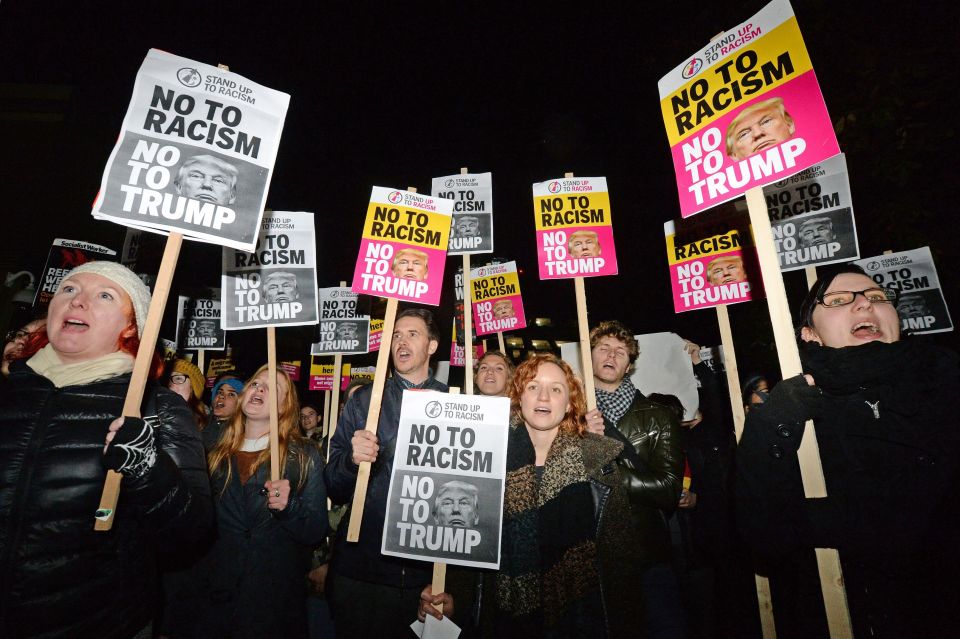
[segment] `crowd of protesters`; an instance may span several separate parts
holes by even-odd
[[[467,637],[631,637],[664,638],[761,637],[754,572],[768,576],[778,637],[829,637],[814,549],[838,548],[854,634],[865,637],[924,637],[956,626],[951,614],[957,603],[957,468],[960,451],[960,369],[955,354],[901,333],[895,291],[880,288],[856,266],[824,269],[801,307],[798,334],[805,374],[775,384],[763,374],[747,374],[741,386],[746,422],[738,444],[723,374],[701,360],[697,343],[684,343],[699,389],[699,409],[690,413],[675,395],[643,395],[630,378],[645,361],[631,330],[619,321],[602,321],[589,332],[596,408],[589,411],[583,383],[564,360],[545,352],[516,363],[505,353],[489,351],[475,363],[475,393],[511,399],[500,565],[497,571],[450,566],[444,592],[432,592],[432,564],[380,553],[403,390],[448,391],[430,365],[441,339],[431,311],[409,307],[396,315],[377,431],[364,429],[374,389],[361,381],[350,384],[332,439],[324,430],[322,409],[301,400],[286,372],[271,379],[264,365],[247,377],[234,370],[217,377],[208,396],[203,372],[188,359],[153,360],[138,417],[124,416],[124,404],[151,294],[133,272],[112,262],[90,262],[68,272],[52,299],[46,316],[7,333],[0,402],[0,637],[407,637],[414,618],[449,616]],[[806,497],[797,453],[809,419],[814,421],[828,497]],[[340,521],[352,501],[360,464],[371,462],[359,542],[350,542]],[[97,510],[108,469],[124,477],[116,513]],[[279,469],[271,462],[269,402],[274,393],[278,406]],[[111,532],[94,532],[93,514],[114,517]]]

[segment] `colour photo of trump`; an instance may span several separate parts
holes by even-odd
[[[396,252],[392,265],[392,272],[395,277],[420,281],[427,279],[428,267],[428,254],[417,249],[409,248],[405,248]]]
[[[793,137],[796,129],[795,122],[786,109],[782,98],[775,97],[756,103],[744,109],[729,123],[726,134],[726,150],[729,157],[735,160],[742,160],[754,154],[772,147]]]
[[[211,155],[197,155],[188,159],[180,166],[174,184],[178,194],[195,199],[222,205],[229,205],[235,203],[238,171],[235,166]]]
[[[588,230],[579,230],[570,234],[568,241],[568,253],[573,258],[599,257],[601,253],[601,249],[597,232]]]
[[[706,271],[708,281],[712,285],[719,285],[744,281],[747,279],[742,257],[738,255],[724,256],[713,259],[707,264]]]

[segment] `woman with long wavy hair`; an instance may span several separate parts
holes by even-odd
[[[304,440],[299,431],[299,405],[295,389],[284,371],[278,369],[276,383],[271,383],[266,365],[261,367],[246,384],[241,395],[239,409],[227,424],[217,445],[207,454],[215,503],[217,531],[212,547],[199,566],[196,584],[202,589],[197,600],[196,621],[183,636],[224,637],[306,636],[306,576],[310,569],[312,548],[321,542],[327,529],[326,491],[323,481],[323,462],[316,447]],[[270,481],[269,398],[278,389],[280,481]]]

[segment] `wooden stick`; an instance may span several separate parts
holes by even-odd
[[[817,279],[817,274],[816,267],[810,266],[804,269],[806,277],[808,289],[812,289]]]
[[[324,399],[322,423],[321,434],[321,438],[326,438],[329,432],[329,413],[331,397],[331,391],[324,391]]]
[[[276,330],[274,326],[267,326],[268,378],[270,382],[268,404],[269,408],[270,426],[269,436],[271,469],[271,481],[280,481],[279,430],[278,406],[279,394],[279,382],[277,372],[276,345]]]
[[[502,330],[497,332],[498,342],[499,348],[502,353],[506,354],[505,342]]]
[[[392,338],[398,305],[397,299],[389,298],[387,302],[380,351],[379,349],[370,403],[365,426],[365,430],[376,433],[378,428],[383,389],[390,355]],[[371,466],[371,462],[362,462],[359,467],[352,505],[346,541],[353,542],[359,541],[359,536]]]
[[[586,301],[584,277],[576,277],[574,279],[581,354],[581,367],[588,411],[597,408],[596,400],[589,335],[589,328]],[[574,178],[573,172],[565,172],[565,178]]]
[[[432,593],[436,595],[444,591],[445,587],[445,579],[447,564],[442,562],[435,562],[433,565],[433,574],[431,588]],[[447,390],[449,394],[459,394],[460,389],[455,387],[451,387]],[[443,611],[443,603],[439,604],[432,604],[442,615]],[[470,391],[468,386],[466,390]],[[467,392],[468,395],[473,393]]]
[[[723,348],[725,368],[735,429],[736,439],[738,443],[742,434],[745,417],[736,356],[729,319],[727,305],[718,305],[716,309]]]
[[[470,268],[470,254],[463,254],[463,286],[464,346],[465,350],[464,357],[464,384],[465,394],[473,395],[473,379],[474,375],[473,366],[474,355],[472,337],[472,314]]]
[[[736,439],[738,443],[742,435],[745,418],[737,361],[728,312],[727,305],[718,305],[716,309],[723,348],[725,369],[735,429]],[[759,606],[760,619],[763,639],[775,639],[776,635],[770,591],[769,582],[767,577],[755,574],[755,580]]]
[[[332,439],[336,429],[339,414],[340,388],[341,384],[338,382],[334,384],[333,393],[333,399],[328,419],[327,442],[327,461],[329,461],[329,457]],[[342,368],[342,355],[336,355],[334,361],[335,371],[338,371],[335,380],[340,380]],[[346,286],[346,281],[341,280],[339,284],[341,288]]]
[[[754,234],[783,379],[800,374],[802,369],[788,306],[786,294],[772,237],[772,232],[762,188],[756,187],[747,191],[746,198]],[[838,553],[835,549],[821,549],[816,549],[821,585],[831,638],[851,638],[853,635]],[[826,497],[826,490],[813,422],[808,420],[798,453],[805,496],[809,498]]]
[[[170,292],[171,284],[183,238],[182,234],[171,232],[166,243],[144,328],[140,337],[140,343],[122,411],[122,416],[141,417],[140,409],[156,346],[164,309]],[[99,531],[111,530],[118,501],[122,474],[109,470],[106,477],[99,506],[95,514],[94,530]]]
[[[198,352],[198,358],[197,365],[200,370],[201,374],[204,378],[204,387],[206,383],[206,375],[204,369],[204,353],[205,353],[204,349],[198,349],[197,354]],[[199,397],[196,399],[200,399]]]

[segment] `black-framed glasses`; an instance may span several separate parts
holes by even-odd
[[[187,375],[180,373],[172,373],[170,376],[170,381],[176,384],[181,384],[187,381]]]
[[[20,329],[15,329],[7,332],[5,336],[5,342],[10,342],[16,340],[20,340],[25,339],[31,335],[31,333],[27,331]]]
[[[898,297],[898,290],[875,287],[858,291],[835,291],[823,294],[817,298],[817,302],[826,307],[831,308],[845,306],[853,303],[857,295],[862,295],[868,302],[876,304],[883,303],[896,304]]]

